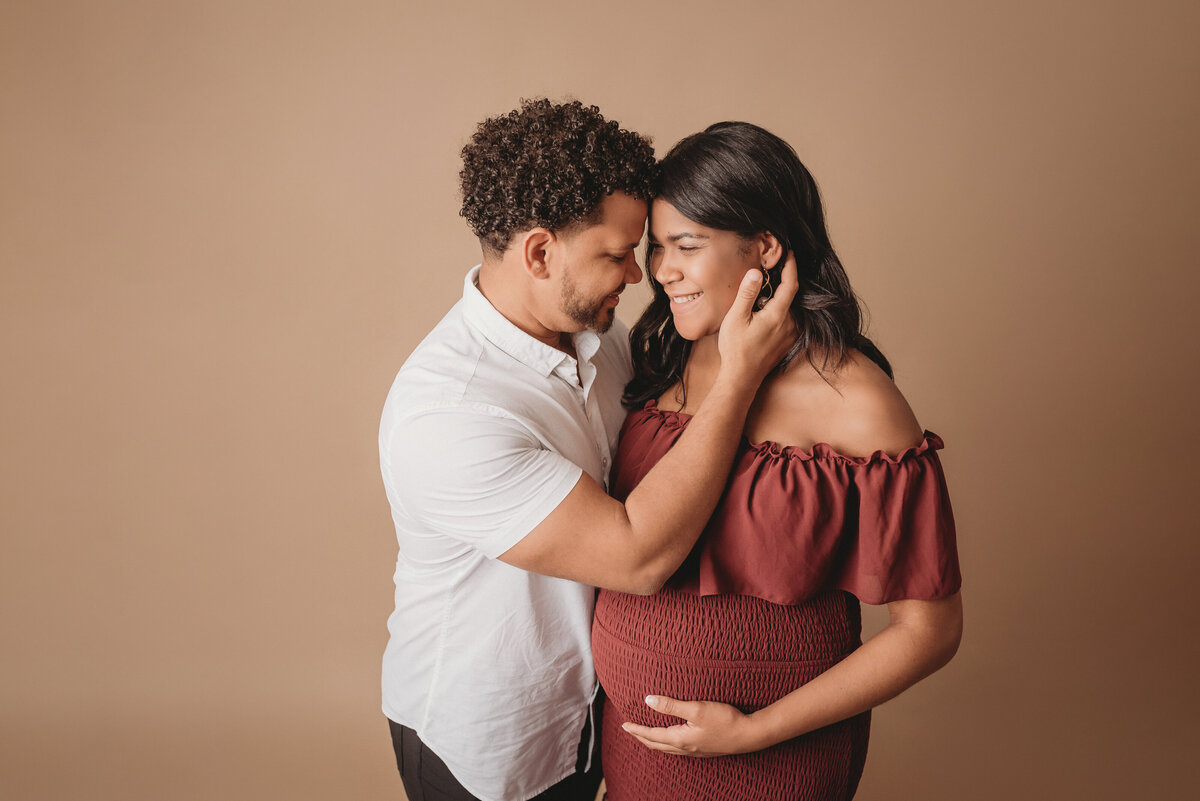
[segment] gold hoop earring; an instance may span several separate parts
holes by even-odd
[[[773,296],[774,289],[770,282],[769,272],[765,266],[760,266],[759,269],[762,274],[762,285],[756,305],[758,309],[763,309]]]

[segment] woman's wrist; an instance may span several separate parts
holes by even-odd
[[[759,750],[773,746],[790,739],[801,736],[841,718],[822,722],[814,704],[820,704],[819,699],[810,697],[806,692],[806,686],[802,686],[788,695],[767,706],[748,715],[752,722],[753,737]]]
[[[744,753],[763,750],[790,738],[779,730],[777,718],[772,705],[748,714],[746,718],[745,746]]]

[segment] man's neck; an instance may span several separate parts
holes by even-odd
[[[482,263],[477,284],[479,291],[497,311],[520,330],[539,341],[571,356],[576,357],[573,340],[569,333],[558,331],[548,327],[542,323],[533,304],[526,293],[520,291],[520,283],[515,280],[506,280],[506,274],[514,269],[513,265],[507,265],[501,260],[489,259],[485,257]]]

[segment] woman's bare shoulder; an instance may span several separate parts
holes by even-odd
[[[799,359],[783,373],[772,380],[748,429],[748,436],[756,442],[764,439],[807,448],[821,441],[848,456],[868,456],[880,450],[893,456],[921,442],[923,432],[904,396],[883,370],[857,351],[852,350],[838,368],[819,370],[806,360]],[[755,439],[755,429],[769,435]]]

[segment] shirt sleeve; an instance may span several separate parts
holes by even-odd
[[[383,439],[383,460],[392,498],[417,525],[479,549],[487,556],[494,559],[508,550],[539,524],[567,497],[582,473],[582,468],[545,446],[522,424],[493,409],[449,407],[423,411],[399,421]]]

